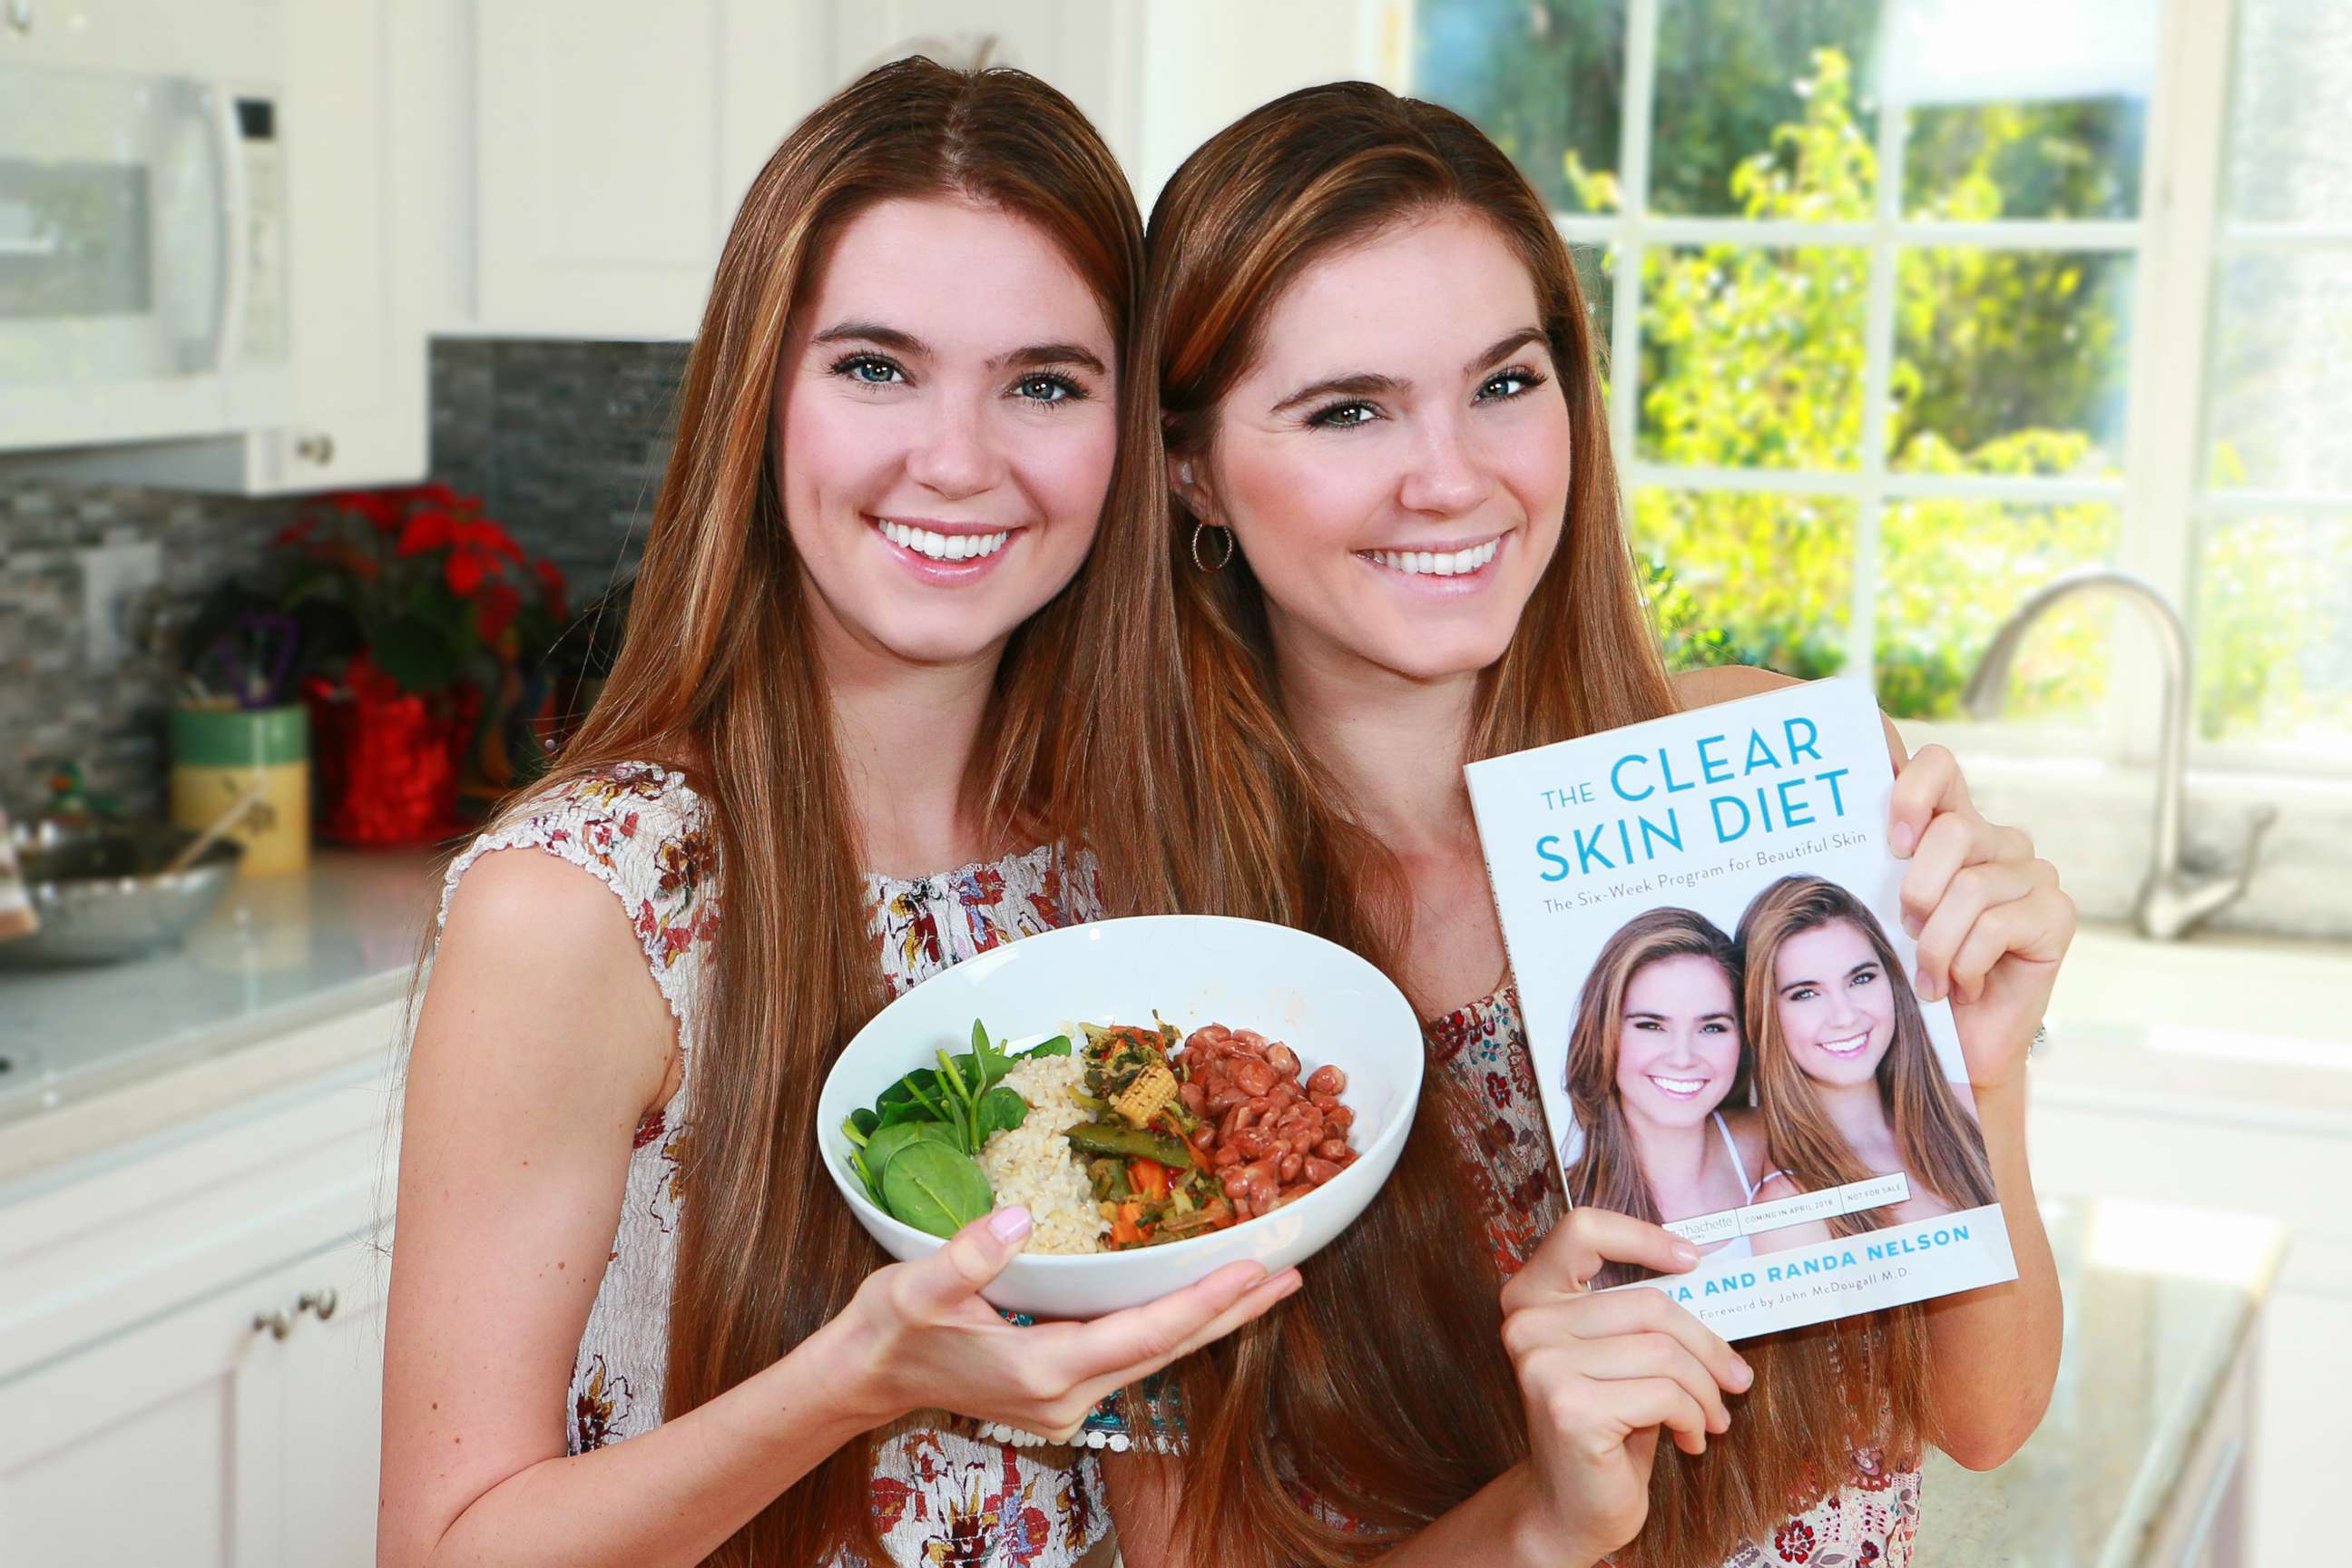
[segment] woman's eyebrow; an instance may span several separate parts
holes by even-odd
[[[1531,342],[1549,342],[1548,334],[1538,327],[1530,326],[1522,328],[1499,339],[1483,353],[1467,362],[1465,366],[1465,374],[1474,374]]]
[[[1089,369],[1098,374],[1108,374],[1108,368],[1097,355],[1082,345],[1071,342],[1052,342],[1020,348],[990,361],[992,369],[1014,368],[1035,368],[1045,366],[1072,364]]]
[[[1379,395],[1401,391],[1409,387],[1409,382],[1377,373],[1357,372],[1320,380],[1293,393],[1274,405],[1270,412],[1279,414],[1305,403],[1333,395],[1360,397]]]
[[[929,346],[914,334],[872,321],[852,320],[841,322],[817,332],[811,341],[814,343],[823,344],[854,341],[868,342],[910,355],[921,356],[930,354]]]

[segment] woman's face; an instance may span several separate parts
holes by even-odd
[[[960,201],[893,199],[869,208],[843,228],[792,328],[778,368],[772,416],[779,485],[792,542],[826,619],[856,646],[904,662],[949,665],[994,654],[1010,633],[1066,584],[1085,560],[1104,504],[1117,449],[1116,342],[1093,293],[1055,245],[1027,221]]]
[[[1871,1080],[1892,1041],[1895,1026],[1895,1004],[1889,975],[1870,940],[1853,921],[1842,919],[1782,939],[1773,959],[1773,974],[1780,1026],[1794,1063],[1809,1077],[1826,1085],[1855,1086]]]
[[[1309,266],[1270,310],[1259,360],[1220,404],[1206,461],[1173,464],[1176,486],[1197,513],[1229,526],[1263,589],[1282,657],[1370,665],[1416,679],[1479,670],[1499,658],[1559,537],[1570,485],[1570,425],[1528,268],[1489,225],[1452,211],[1389,232]]]
[[[1720,963],[1701,955],[1684,954],[1654,960],[1637,970],[1628,983],[1617,1047],[1617,1091],[1627,1114],[1661,1126],[1684,1127],[1699,1123],[1730,1094],[1740,1063],[1741,1039],[1731,981]]]

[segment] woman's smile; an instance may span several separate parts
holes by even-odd
[[[1706,1089],[1713,1079],[1707,1078],[1687,1079],[1664,1077],[1654,1074],[1648,1076],[1650,1081],[1664,1092],[1679,1100],[1695,1099]]]
[[[885,517],[867,514],[866,519],[895,559],[927,584],[950,586],[971,583],[987,574],[1003,551],[1024,530],[974,522],[951,522],[935,519]]]
[[[1860,1056],[1871,1046],[1871,1031],[1865,1030],[1844,1037],[1824,1039],[1818,1042],[1818,1048],[1830,1055],[1843,1058],[1851,1058]]]
[[[1444,541],[1428,547],[1379,548],[1356,552],[1357,556],[1409,592],[1443,592],[1456,595],[1481,587],[1501,575],[1488,571],[1510,536],[1507,531],[1466,542]]]

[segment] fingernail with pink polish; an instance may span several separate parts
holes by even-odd
[[[1916,833],[1907,822],[1896,822],[1890,830],[1890,841],[1896,856],[1906,856],[1912,849],[1916,840]]]
[[[1699,1261],[1700,1254],[1696,1247],[1685,1241],[1677,1241],[1672,1250],[1676,1260],[1685,1268],[1694,1266]]]
[[[1013,1205],[1000,1210],[989,1216],[988,1228],[996,1238],[1008,1244],[1018,1242],[1028,1235],[1032,1227],[1032,1217],[1026,1206]]]

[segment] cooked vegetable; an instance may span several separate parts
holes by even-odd
[[[1166,1134],[1114,1121],[1082,1123],[1069,1129],[1066,1135],[1073,1147],[1083,1153],[1104,1154],[1149,1159],[1164,1165],[1191,1166],[1190,1152],[1181,1140]]]
[[[1142,1071],[1129,1087],[1111,1100],[1111,1110],[1136,1128],[1146,1128],[1160,1111],[1177,1099],[1178,1086],[1174,1071],[1164,1063],[1155,1063]]]

